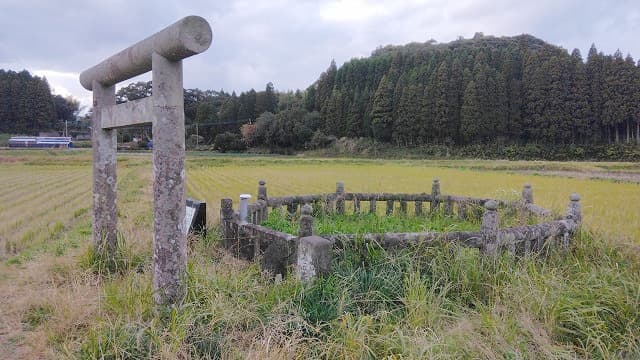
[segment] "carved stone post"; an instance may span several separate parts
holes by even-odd
[[[437,177],[433,179],[431,196],[430,209],[432,213],[438,210],[439,208],[440,203],[440,199],[439,198],[441,194],[440,191],[440,185],[439,180]]]
[[[483,235],[483,244],[481,251],[485,254],[491,256],[497,256],[498,246],[499,218],[497,210],[497,202],[493,200],[490,200],[485,203],[485,211],[483,215],[481,227],[481,231]]]
[[[261,180],[259,181],[258,192],[258,201],[261,205],[260,216],[260,222],[265,222],[268,218],[268,200],[266,182],[265,180]]]
[[[421,201],[416,201],[415,204],[415,215],[417,216],[421,216],[423,213],[423,202]]]
[[[336,213],[341,215],[344,214],[345,207],[344,196],[344,183],[342,182],[337,182],[336,185]]]
[[[360,212],[360,199],[359,199],[356,197],[354,197],[353,202],[354,210],[354,214],[359,214]]]
[[[328,274],[331,270],[332,252],[333,241],[314,235],[300,238],[297,249],[296,272],[297,278],[304,282],[310,281],[317,276]]]
[[[525,183],[522,192],[522,199],[525,204],[533,204],[533,192],[532,187],[530,183]]]
[[[304,204],[306,205],[302,206],[300,220],[299,237],[305,237],[313,235],[313,223],[312,210],[312,206],[308,204]]]
[[[117,198],[116,185],[117,181],[116,158],[116,150],[117,144],[116,135],[117,129],[102,129],[102,107],[116,104],[115,95],[115,85],[103,86],[98,82],[93,80],[93,103],[94,109],[92,115],[93,174],[93,243],[96,250],[109,256],[114,256],[117,248],[117,211],[116,204]]]

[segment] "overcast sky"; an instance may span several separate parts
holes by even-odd
[[[352,58],[368,56],[377,46],[426,41],[433,38],[439,42],[447,42],[462,36],[468,38],[481,31],[486,35],[507,36],[528,33],[570,50],[580,48],[584,58],[592,42],[604,53],[612,53],[617,49],[637,59],[640,55],[640,0],[546,0],[524,1],[496,0],[434,0],[380,1],[368,0],[319,1],[305,0],[233,1],[197,0],[193,1],[49,0],[0,0],[0,68],[18,71],[24,69],[47,78],[56,94],[73,96],[89,106],[91,94],[79,85],[78,76],[80,72],[187,15],[199,15],[208,20],[213,29],[213,43],[207,52],[184,60],[184,87],[242,92],[251,88],[263,89],[270,80],[278,90],[303,89],[316,80],[334,58],[338,66]],[[149,80],[149,74],[133,80]]]

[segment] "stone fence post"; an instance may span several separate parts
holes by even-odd
[[[336,185],[336,213],[341,215],[344,214],[345,209],[344,192],[344,183],[342,182],[337,182]]]
[[[530,183],[525,183],[522,192],[522,199],[525,204],[533,204],[533,192],[532,187]]]
[[[580,196],[576,193],[572,193],[570,196],[570,202],[568,206],[566,218],[574,221],[578,227],[581,225],[582,217],[582,211],[580,201]]]
[[[499,217],[497,210],[497,202],[494,200],[485,201],[485,211],[483,215],[481,227],[481,231],[483,235],[483,244],[481,251],[485,254],[491,256],[497,256],[498,245]]]
[[[321,276],[330,273],[331,269],[333,241],[318,236],[312,235],[313,236],[302,237],[298,239],[296,266],[296,275],[298,279],[304,282],[308,282],[317,276]]]
[[[312,206],[306,203],[301,209],[301,214],[299,222],[300,223],[299,234],[299,238],[311,236],[313,235],[313,223],[312,210]]]
[[[261,208],[260,213],[260,223],[268,219],[268,200],[266,182],[265,180],[260,180],[258,187],[258,202]]]
[[[394,207],[394,200],[392,199],[388,199],[386,202],[386,215],[393,215]]]
[[[377,212],[377,204],[376,199],[371,199],[369,203],[369,213],[374,214],[378,213]]]
[[[434,212],[438,210],[440,202],[439,197],[441,195],[440,190],[440,185],[439,180],[436,176],[433,180],[432,187],[430,207],[431,212]]]
[[[402,215],[406,215],[407,213],[407,202],[405,200],[401,200],[400,203],[400,212]]]
[[[221,199],[220,214],[221,223],[222,231],[222,241],[223,245],[227,248],[231,247],[236,237],[234,233],[233,220],[234,211],[233,208],[233,203],[232,199],[228,198]]]

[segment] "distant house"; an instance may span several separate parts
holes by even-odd
[[[16,148],[69,148],[73,147],[72,138],[70,137],[58,137],[60,136],[51,137],[37,136],[39,137],[27,136],[14,136],[9,139],[9,147]]]

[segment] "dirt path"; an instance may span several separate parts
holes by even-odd
[[[640,173],[628,172],[614,172],[582,171],[566,171],[544,170],[521,170],[516,173],[526,174],[558,176],[585,179],[599,179],[612,180],[624,182],[640,183]]]

